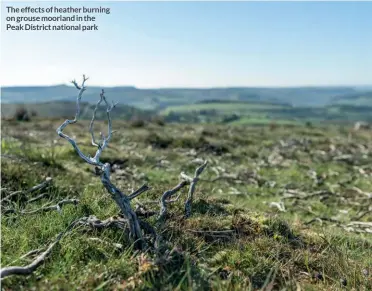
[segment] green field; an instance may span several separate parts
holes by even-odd
[[[286,124],[303,124],[307,123],[320,124],[325,122],[335,124],[346,123],[350,124],[359,121],[372,121],[372,108],[367,106],[357,106],[353,105],[339,104],[322,107],[295,107],[287,105],[264,103],[243,102],[221,101],[200,103],[188,105],[170,106],[160,112],[160,114],[169,121],[213,123],[219,122],[233,124]]]
[[[169,114],[169,112],[179,112],[183,113],[192,111],[211,110],[215,110],[222,113],[232,113],[236,112],[246,114],[258,111],[267,112],[265,111],[276,110],[286,108],[291,108],[288,106],[277,104],[251,103],[243,102],[232,102],[230,103],[226,102],[223,103],[200,103],[187,105],[177,106],[171,106],[167,108],[160,113],[165,114]]]

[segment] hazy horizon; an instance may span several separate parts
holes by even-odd
[[[143,88],[138,86],[127,84],[109,85],[91,84],[88,79],[86,83],[86,88],[93,87],[111,88],[118,87],[125,87],[139,89],[143,90],[170,89],[221,89],[228,88],[226,89],[247,88],[261,88],[266,89],[295,88],[334,88],[343,87],[347,88],[351,87],[358,88],[362,88],[366,87],[368,88],[372,88],[372,84],[357,84],[335,85],[305,85],[283,86],[256,86],[252,85],[246,86],[242,85],[232,86],[224,86],[202,87],[149,87]],[[49,84],[29,85],[25,84],[17,85],[10,85],[0,86],[0,88],[28,88],[47,87],[51,87],[64,86],[73,87],[73,85],[68,83],[60,83],[58,84]],[[77,79],[78,84],[80,79]]]
[[[272,88],[305,87],[358,87],[371,86],[372,74],[372,38],[368,36],[372,30],[372,19],[369,14],[372,9],[372,2],[89,2],[52,3],[61,7],[73,6],[79,7],[83,4],[88,7],[110,7],[110,15],[97,15],[98,32],[76,32],[5,31],[4,21],[2,16],[1,49],[2,87],[66,85],[71,79],[79,79],[84,72],[90,78],[87,85],[104,87],[127,86],[143,89],[172,88],[225,88],[248,87]],[[26,3],[1,2],[3,17],[7,5],[19,7]],[[47,8],[52,2],[43,2],[36,5]]]

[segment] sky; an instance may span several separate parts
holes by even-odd
[[[140,88],[179,87],[296,86],[353,85],[372,85],[372,2],[76,2],[27,2],[2,2],[1,21],[1,86],[28,85],[50,85],[66,83],[85,74],[90,77],[89,84],[107,86],[128,85]],[[6,8],[10,5],[16,7],[30,6],[35,7],[110,7],[110,14],[96,14],[99,31],[52,31],[6,31]]]

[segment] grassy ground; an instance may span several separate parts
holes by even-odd
[[[142,127],[133,127],[126,123],[114,121],[114,138],[101,159],[116,166],[111,179],[123,192],[128,193],[146,182],[152,188],[132,204],[141,203],[154,210],[159,211],[158,204],[146,203],[160,198],[163,192],[178,184],[180,171],[193,174],[199,159],[207,159],[209,164],[196,187],[192,216],[188,219],[183,219],[183,203],[187,194],[185,188],[180,200],[170,206],[168,219],[162,233],[168,242],[168,249],[156,255],[135,253],[124,232],[113,229],[100,231],[78,228],[65,236],[47,259],[32,275],[7,277],[2,282],[2,289],[7,290],[256,290],[372,290],[372,236],[371,232],[372,212],[372,134],[368,131],[350,133],[348,129],[335,127],[275,126],[254,127],[240,126],[184,125],[165,125],[147,124]],[[67,141],[59,138],[54,130],[64,121],[40,120],[27,123],[2,122],[2,199],[17,190],[26,190],[41,182],[47,177],[53,177],[52,186],[47,189],[43,198],[34,202],[26,202],[43,193],[37,192],[27,195],[15,195],[12,202],[2,206],[1,233],[1,266],[29,264],[33,257],[19,259],[29,251],[45,247],[74,220],[84,216],[93,215],[103,220],[118,214],[118,208],[108,195],[91,167],[78,158]],[[87,122],[80,122],[67,128],[66,133],[76,137],[84,152],[93,155],[94,149],[90,144]],[[66,205],[59,211],[22,215],[17,213],[55,204],[65,198],[79,198],[78,205]],[[103,121],[96,131],[104,130]],[[146,220],[152,224],[156,218],[152,217]],[[365,222],[358,225],[351,221]]]

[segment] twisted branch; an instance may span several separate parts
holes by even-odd
[[[42,264],[52,251],[53,249],[64,236],[67,232],[70,232],[81,219],[78,219],[71,223],[67,228],[67,229],[59,234],[58,235],[54,242],[50,244],[46,250],[36,258],[33,262],[28,265],[24,267],[17,266],[13,266],[2,268],[0,270],[0,278],[4,278],[11,275],[28,275],[32,273]],[[34,250],[29,252],[25,255],[20,258],[22,258],[38,252],[41,250]]]
[[[129,200],[131,200],[135,198],[141,194],[151,189],[148,185],[145,184],[143,185],[138,189],[129,195]]]
[[[112,183],[110,179],[110,164],[100,162],[100,157],[103,151],[107,146],[112,136],[112,122],[110,113],[117,104],[113,103],[110,105],[106,98],[103,89],[100,95],[100,100],[98,101],[94,110],[89,130],[92,137],[92,144],[98,148],[94,157],[87,156],[82,153],[77,144],[71,137],[63,133],[65,127],[70,124],[76,123],[80,114],[80,103],[83,93],[86,89],[85,82],[88,79],[83,75],[83,81],[81,86],[77,85],[76,81],[71,81],[79,91],[77,98],[77,109],[75,117],[73,120],[67,120],[56,130],[59,136],[68,140],[80,157],[89,164],[96,166],[100,171],[102,184],[111,195],[112,199],[116,202],[124,216],[128,219],[131,238],[135,241],[137,246],[142,250],[145,246],[139,221],[134,211],[131,209],[130,200],[136,197],[147,190],[148,190],[147,186],[143,186],[132,194],[133,195],[128,196],[123,193],[114,185]],[[108,135],[106,138],[101,132],[100,134],[102,139],[100,143],[96,142],[93,131],[94,122],[96,117],[96,112],[102,101],[106,104],[106,111],[108,122]]]
[[[4,278],[13,275],[29,275],[33,273],[47,258],[50,254],[54,248],[65,235],[70,232],[75,228],[79,226],[88,227],[96,229],[102,229],[110,227],[118,228],[123,230],[127,230],[127,221],[119,218],[119,219],[110,218],[102,221],[93,216],[84,217],[77,219],[70,224],[63,232],[59,233],[55,240],[48,246],[46,250],[37,257],[28,265],[24,267],[18,266],[13,266],[5,267],[0,269],[0,278]],[[23,259],[34,254],[37,254],[41,252],[41,248],[30,251],[19,258]],[[115,244],[115,246],[119,247],[119,244]]]
[[[65,199],[60,201],[55,205],[42,207],[38,209],[29,211],[23,211],[20,213],[24,215],[31,214],[36,214],[42,212],[47,212],[51,211],[56,210],[60,212],[62,207],[65,205],[70,204],[71,204],[75,205],[79,203],[79,200],[77,199]]]
[[[181,189],[188,184],[188,181],[184,180],[183,180],[176,186],[173,189],[165,191],[161,197],[160,206],[161,207],[159,216],[158,220],[161,220],[165,218],[167,211],[167,203],[169,203],[169,201],[167,201],[170,197],[176,193]]]
[[[12,193],[1,199],[1,202],[8,201],[13,197],[21,194],[22,195],[26,195],[45,188],[51,184],[53,178],[47,177],[46,180],[39,184],[34,186],[31,188],[25,191],[16,191]]]
[[[191,214],[191,205],[193,200],[193,196],[195,189],[197,181],[198,182],[200,174],[202,173],[207,165],[207,160],[202,165],[197,168],[193,178],[189,177],[189,176],[182,172],[180,175],[182,180],[179,184],[172,189],[164,192],[161,198],[160,205],[161,208],[158,220],[162,220],[165,218],[167,210],[167,203],[176,202],[180,196],[180,194],[176,199],[172,200],[167,200],[185,186],[190,184],[188,195],[185,205],[185,217],[189,217]]]
[[[191,182],[191,184],[189,190],[187,199],[185,205],[185,217],[189,217],[191,214],[191,210],[193,198],[193,196],[197,182],[198,182],[200,174],[202,173],[207,165],[207,161],[205,161],[201,166],[196,169],[195,173],[193,178],[191,179],[182,173],[185,178],[187,177]]]
[[[49,193],[43,193],[35,197],[28,200],[27,203],[30,203],[35,202],[49,195],[47,194]]]
[[[64,128],[68,126],[67,125],[76,123],[77,122],[80,115],[80,102],[84,91],[86,90],[85,83],[88,79],[83,74],[83,81],[81,86],[80,87],[74,79],[72,83],[79,91],[76,102],[76,112],[75,116],[73,120],[69,120],[67,119],[61,126],[57,128],[57,134],[61,137],[69,141],[77,153],[83,160],[92,165],[94,165],[99,166],[99,165],[96,161],[91,158],[84,155],[78,146],[74,139],[73,139],[69,136],[63,133]]]

